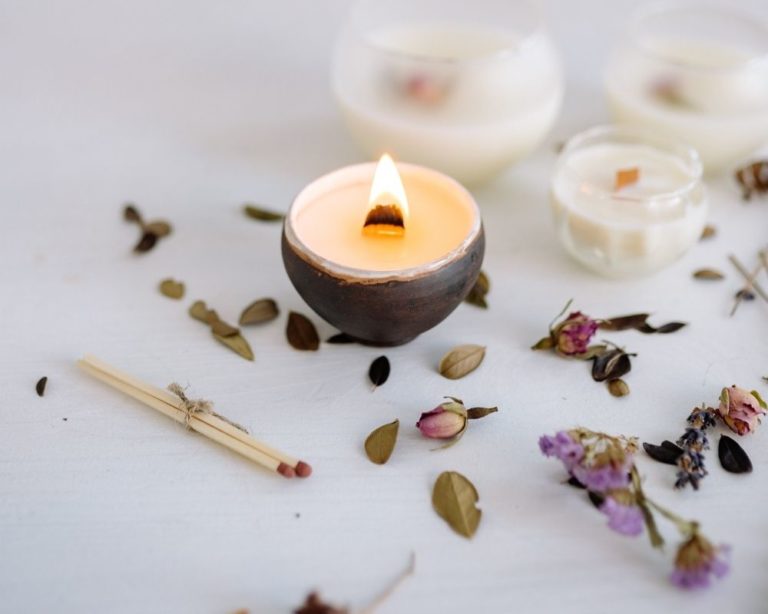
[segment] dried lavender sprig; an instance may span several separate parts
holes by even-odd
[[[705,468],[703,451],[709,449],[709,443],[705,430],[716,425],[716,416],[715,409],[709,408],[704,405],[693,409],[687,420],[689,426],[683,435],[676,442],[683,450],[677,461],[678,471],[676,475],[675,488],[683,488],[690,483],[694,490],[698,490],[700,481],[709,474]]]

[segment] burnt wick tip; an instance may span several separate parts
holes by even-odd
[[[363,226],[363,230],[365,234],[376,235],[385,235],[400,236],[404,233],[405,227],[403,214],[401,208],[396,204],[390,204],[384,205],[378,204],[369,211]]]

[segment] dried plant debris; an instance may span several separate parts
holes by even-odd
[[[46,389],[48,379],[47,375],[39,379],[36,384],[35,387],[36,392],[39,397],[43,397]]]
[[[447,471],[440,474],[435,483],[432,495],[433,506],[438,515],[445,520],[454,531],[467,538],[471,538],[475,533],[480,523],[482,512],[476,506],[479,496],[475,486],[463,475],[454,471]]]
[[[390,363],[387,357],[382,355],[375,359],[370,365],[368,375],[370,380],[375,388],[385,383],[389,377],[391,368]]]
[[[439,364],[439,370],[440,374],[449,379],[459,379],[474,371],[483,361],[485,354],[485,347],[472,344],[467,344],[456,347],[444,355]]]
[[[214,338],[220,343],[247,360],[254,361],[254,355],[250,346],[240,333],[239,329],[221,320],[215,310],[209,309],[204,301],[198,300],[193,303],[189,309],[189,313],[191,317],[208,325]]]
[[[351,344],[359,342],[356,338],[346,333],[342,332],[335,334],[326,339],[326,343],[331,344]]]
[[[647,442],[643,443],[643,448],[648,455],[653,459],[664,464],[677,465],[678,458],[685,452],[682,448],[676,444],[668,440],[664,440],[660,445],[651,444]]]
[[[177,300],[183,298],[185,291],[185,284],[170,278],[161,281],[159,288],[160,292],[166,297]]]
[[[145,223],[140,213],[134,204],[126,204],[123,211],[123,216],[126,221],[137,224],[141,230],[141,234],[138,242],[134,247],[133,251],[137,253],[144,253],[150,251],[157,244],[158,240],[170,234],[172,230],[171,226],[168,222],[161,220],[156,220]]]
[[[620,397],[627,396],[630,392],[628,384],[623,380],[619,378],[609,379],[607,386],[609,391],[612,396],[616,397]]]
[[[243,208],[246,216],[252,219],[264,222],[276,222],[284,220],[284,214],[272,211],[261,206],[252,204],[245,204]]]
[[[715,226],[708,224],[703,228],[702,233],[699,240],[706,240],[712,238],[717,234],[717,230]]]
[[[307,351],[316,351],[319,347],[319,337],[316,329],[313,323],[305,316],[296,312],[290,311],[286,329],[286,337],[291,346],[298,350]]]
[[[364,447],[369,460],[373,463],[381,465],[386,463],[392,455],[397,439],[399,428],[399,419],[377,428],[369,434],[365,441]]]
[[[768,192],[768,160],[764,160],[754,162],[737,170],[735,174],[735,177],[742,190],[742,196],[744,200],[749,201],[754,194],[762,195]]]
[[[653,327],[647,321],[651,314],[643,313],[614,317],[599,321],[599,330],[620,331],[632,329],[645,334],[667,334],[675,332],[681,329],[688,324],[675,321],[666,323],[658,327]]]
[[[490,291],[490,281],[486,273],[482,271],[480,271],[478,278],[474,285],[465,299],[465,302],[484,309],[488,308],[486,297]]]
[[[619,348],[614,348],[603,352],[593,358],[592,377],[595,381],[599,382],[618,379],[630,372],[631,368],[631,364],[630,357],[637,354],[630,354]],[[626,392],[628,393],[628,387]]]
[[[279,310],[276,302],[270,298],[262,298],[253,302],[244,309],[239,318],[239,325],[244,326],[265,323],[273,320],[277,318],[279,314]]]
[[[331,605],[320,599],[318,593],[312,591],[306,598],[304,603],[297,609],[293,611],[293,614],[349,614],[349,610],[345,608],[341,608]]]
[[[718,456],[723,469],[731,473],[747,473],[751,472],[753,468],[750,458],[740,445],[732,438],[726,435],[721,435],[718,447]]]
[[[702,268],[694,271],[693,276],[696,279],[701,280],[714,281],[718,281],[724,279],[725,275],[720,271],[716,269],[712,268]]]

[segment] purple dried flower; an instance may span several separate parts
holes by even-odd
[[[578,311],[570,313],[567,318],[552,331],[555,341],[555,348],[558,353],[565,356],[571,356],[585,353],[589,346],[590,341],[598,329],[599,325],[597,321]]]
[[[695,428],[687,428],[683,436],[678,439],[677,444],[682,447],[695,449],[697,451],[709,449],[709,444],[708,439],[703,429]]]
[[[609,518],[608,527],[621,534],[629,536],[635,536],[639,535],[643,532],[644,522],[644,518],[642,512],[638,506],[633,503],[626,504],[617,500],[614,496],[607,496],[599,510]]]
[[[678,457],[677,464],[678,468],[677,477],[675,484],[675,488],[683,488],[686,484],[690,483],[694,490],[698,490],[700,480],[704,478],[708,473],[704,465],[704,456],[694,450],[687,450]]]
[[[568,471],[572,473],[572,469],[584,458],[584,448],[579,442],[572,438],[568,432],[564,431],[560,431],[554,437],[543,435],[539,440],[539,446],[542,453],[548,457],[554,457],[562,461]]]
[[[632,466],[632,461],[630,456],[622,463],[618,464],[588,465],[580,464],[573,467],[571,471],[574,477],[580,481],[589,490],[594,492],[603,493],[609,490],[617,490],[626,488],[629,484],[630,480],[629,473]]]
[[[730,547],[723,545],[716,547],[705,538],[695,532],[688,540],[680,545],[675,560],[675,568],[670,576],[671,582],[682,589],[694,589],[705,588],[709,586],[713,577],[718,578],[724,577],[729,572],[729,564],[728,559]]]

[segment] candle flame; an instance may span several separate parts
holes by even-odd
[[[368,211],[363,228],[364,234],[372,236],[386,236],[399,237],[403,236],[407,219],[409,215],[408,203],[402,181],[393,160],[388,154],[383,154],[377,166],[371,188]]]

